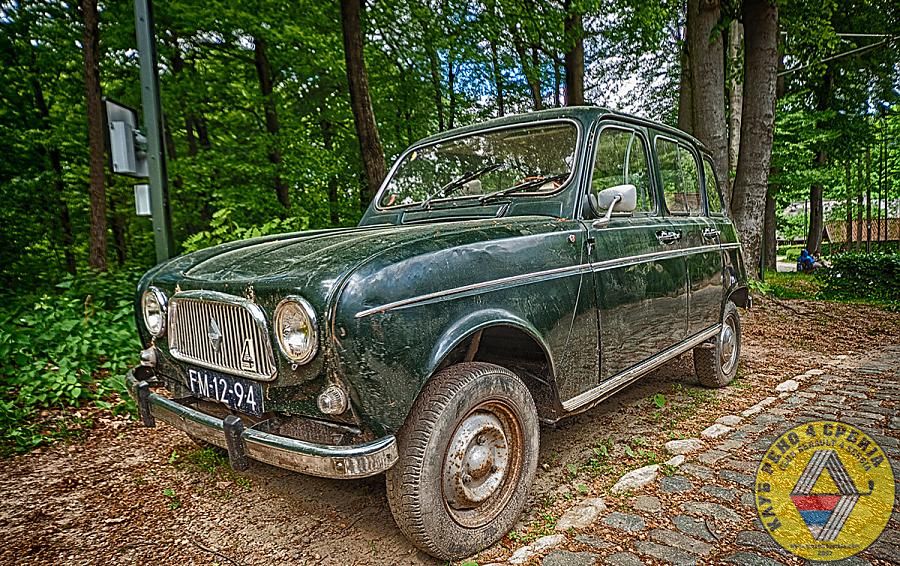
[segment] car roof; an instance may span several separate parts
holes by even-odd
[[[415,145],[425,145],[460,135],[498,127],[531,123],[547,120],[554,120],[568,118],[588,122],[604,117],[611,117],[624,121],[670,134],[695,144],[703,152],[709,154],[709,150],[698,140],[691,135],[677,128],[658,122],[599,106],[574,106],[555,108],[505,116],[441,132],[419,140]]]

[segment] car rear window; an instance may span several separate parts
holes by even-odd
[[[702,204],[698,163],[693,154],[688,148],[680,143],[664,138],[656,138],[656,145],[666,205],[669,212],[674,215],[702,215]]]

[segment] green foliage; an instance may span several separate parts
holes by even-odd
[[[201,231],[189,237],[185,242],[183,246],[185,252],[191,252],[226,242],[282,233],[300,231],[309,227],[308,218],[274,219],[257,226],[242,227],[232,219],[235,210],[231,208],[223,208],[214,213],[208,230]]]
[[[124,373],[135,360],[140,347],[134,328],[133,288],[138,274],[130,272],[116,275],[96,274],[79,278],[66,278],[50,292],[25,297],[5,296],[0,309],[0,357],[4,362],[0,367],[0,451],[26,451],[59,435],[60,427],[70,426],[64,422],[53,424],[38,419],[41,410],[76,407],[89,401],[107,409],[128,410],[121,400],[124,393]]]
[[[826,298],[839,300],[858,299],[886,304],[895,308],[900,307],[900,253],[870,253],[851,252],[836,255],[831,258],[832,266],[823,273],[824,283],[822,294]]]
[[[658,409],[662,409],[666,404],[666,399],[664,394],[660,393],[656,393],[652,398],[652,402],[654,406]]]

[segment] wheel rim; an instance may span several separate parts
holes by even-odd
[[[729,374],[732,370],[737,362],[738,350],[738,339],[733,316],[728,316],[724,322],[719,338],[720,363],[724,374]]]
[[[476,406],[461,420],[453,433],[445,454],[442,470],[442,483],[445,505],[451,517],[462,526],[472,528],[481,526],[493,520],[506,505],[517,484],[523,458],[522,451],[524,444],[523,430],[515,412],[505,404],[498,401],[487,401]]]

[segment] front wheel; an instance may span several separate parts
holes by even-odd
[[[422,391],[398,436],[399,461],[387,474],[387,496],[392,513],[401,531],[420,549],[440,559],[449,560],[468,556],[493,544],[510,530],[523,509],[536,469],[539,445],[539,428],[536,408],[528,389],[516,375],[503,367],[475,362],[451,366],[436,374]]]
[[[725,386],[733,380],[736,375],[741,347],[741,325],[737,308],[730,300],[725,306],[722,319],[722,327],[713,344],[704,344],[693,349],[693,355],[695,372],[701,385],[714,388],[720,388]]]

